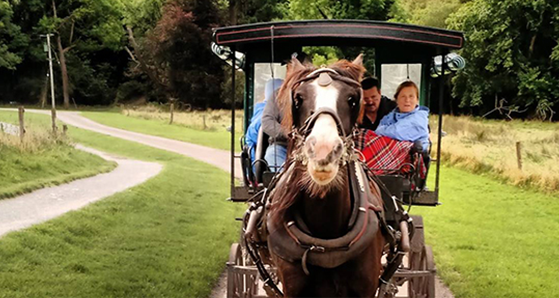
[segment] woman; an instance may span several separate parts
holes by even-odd
[[[418,93],[418,88],[416,84],[411,81],[406,81],[398,86],[395,96],[397,107],[381,119],[380,123],[376,131],[366,129],[362,129],[355,139],[356,148],[360,150],[362,159],[375,174],[382,174],[396,172],[404,173],[409,171],[409,167],[405,165],[410,163],[410,151],[417,140],[421,143],[423,151],[427,151],[429,147],[428,118],[428,108],[419,106]],[[425,165],[421,165],[421,176],[424,177],[426,172]]]
[[[378,127],[375,132],[379,135],[386,136],[401,141],[409,141],[413,142],[420,141],[422,146],[423,151],[427,151],[429,147],[428,115],[429,111],[428,107],[419,106],[418,93],[419,93],[417,85],[411,81],[406,81],[399,85],[394,96],[397,106],[394,110],[382,118]]]

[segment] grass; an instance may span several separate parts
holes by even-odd
[[[460,117],[444,116],[443,129],[449,134],[443,138],[442,160],[448,164],[469,170],[475,173],[489,173],[514,185],[533,188],[546,192],[559,192],[559,124],[534,121],[521,121],[517,120],[508,122],[475,119],[470,117]],[[516,142],[522,142],[522,171],[517,167]],[[433,116],[431,127],[437,127],[436,120]],[[436,142],[436,133],[431,138]]]
[[[559,228],[559,201],[557,197],[530,190],[524,190],[517,187],[498,182],[493,179],[455,168],[443,167],[441,174],[441,199],[444,205],[433,208],[412,208],[412,213],[421,213],[424,217],[427,240],[434,248],[437,266],[443,279],[449,286],[457,298],[489,297],[493,298],[508,297],[559,297],[559,284],[556,279],[559,274],[559,236],[557,232]]]
[[[34,115],[26,114],[26,133],[23,143],[19,137],[0,132],[0,199],[17,196],[44,187],[66,183],[73,180],[91,176],[114,169],[115,163],[106,161],[99,157],[73,148],[69,140],[60,136],[54,137],[43,127],[49,127]],[[0,122],[18,124],[17,112],[10,112],[0,111]]]
[[[104,151],[128,157],[162,163],[165,167],[160,174],[143,184],[90,205],[80,210],[68,213],[58,218],[23,231],[11,233],[2,238],[0,242],[0,297],[204,297],[208,296],[222,270],[227,257],[230,243],[237,240],[239,225],[233,218],[242,214],[242,207],[225,201],[229,189],[228,174],[218,169],[180,155],[71,127],[69,131],[72,138],[78,142]]]
[[[219,124],[213,123],[210,129],[203,129],[178,123],[169,125],[167,115],[160,112],[152,113],[153,117],[141,117],[138,115],[151,115],[147,113],[141,114],[124,114],[101,112],[83,112],[82,115],[90,119],[105,125],[136,132],[159,136],[220,149],[230,150],[230,134],[225,127],[230,125],[226,117],[220,116]],[[237,139],[241,137],[240,128],[242,121],[238,120],[236,132]],[[187,113],[178,114],[174,116],[178,119],[188,119]],[[239,142],[235,141],[236,151],[240,150]],[[223,112],[218,115],[224,114]]]

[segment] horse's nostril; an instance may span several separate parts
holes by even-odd
[[[312,148],[314,148],[317,142],[317,140],[315,136],[310,136],[307,140],[307,144]]]
[[[317,142],[317,140],[315,136],[311,136],[306,140],[306,144],[307,151],[309,154],[310,155],[314,155],[314,149]]]
[[[343,146],[341,142],[336,146],[335,151],[336,155],[340,154],[342,152],[343,148]]]

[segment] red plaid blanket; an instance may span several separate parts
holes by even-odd
[[[362,154],[361,159],[366,163],[373,173],[377,175],[386,174],[410,174],[412,161],[410,151],[414,143],[407,141],[400,141],[384,136],[377,135],[374,131],[366,129],[360,129],[356,137],[354,138],[355,146]],[[426,171],[422,158],[417,158],[415,166],[420,168],[420,177],[425,177]]]

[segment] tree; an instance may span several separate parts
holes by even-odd
[[[344,1],[324,0],[289,0],[288,18],[295,19],[350,19],[373,20],[386,21],[389,17],[389,13],[395,0],[348,0]],[[364,66],[369,70],[374,69],[374,59],[375,55],[374,50],[366,48],[343,48],[321,47],[314,47],[306,50],[311,56],[313,60],[319,63],[335,61],[339,58],[353,59],[361,53],[364,53]]]
[[[176,99],[197,107],[217,107],[221,102],[219,85],[223,81],[222,62],[212,52],[210,48],[212,29],[220,23],[219,13],[215,1],[190,0],[169,1],[162,8],[162,16],[155,27],[147,32],[144,38],[136,41],[135,34],[130,26],[128,26],[130,41],[134,51],[129,51],[129,55],[135,62],[137,71],[145,73],[155,85],[168,100]]]
[[[433,27],[446,28],[446,20],[449,16],[451,14],[457,11],[460,7],[462,3],[458,0],[397,0],[393,6],[390,14],[392,17],[391,21],[402,23],[407,23]]]
[[[60,63],[63,90],[64,104],[65,108],[69,108],[71,88],[67,65],[67,56],[69,51],[75,48],[82,53],[98,51],[107,48],[115,51],[119,50],[124,32],[121,25],[122,9],[118,1],[106,0],[78,0],[74,1],[62,0],[51,0],[50,5],[53,14],[49,17],[45,16],[40,20],[39,24],[46,32],[56,32],[56,44],[58,51],[58,56]]]
[[[21,34],[20,27],[12,22],[12,18],[13,14],[12,5],[8,0],[1,0],[0,3],[0,68],[4,68],[13,70],[18,64],[22,62],[22,57],[17,51],[28,42],[25,36]]]
[[[392,5],[395,0],[357,0],[345,1],[323,0],[289,0],[289,16],[295,19],[352,19],[375,20],[387,20]]]
[[[528,108],[531,114],[537,114],[543,118],[550,116],[559,99],[559,16],[559,6],[552,0],[525,1],[521,0],[476,0],[462,6],[460,10],[451,16],[448,21],[450,28],[465,31],[466,42],[461,54],[469,63],[464,70],[459,72],[453,80],[454,85],[453,94],[461,98],[462,107],[478,107],[484,112],[493,108],[495,98],[506,98],[508,103],[519,108]]]

